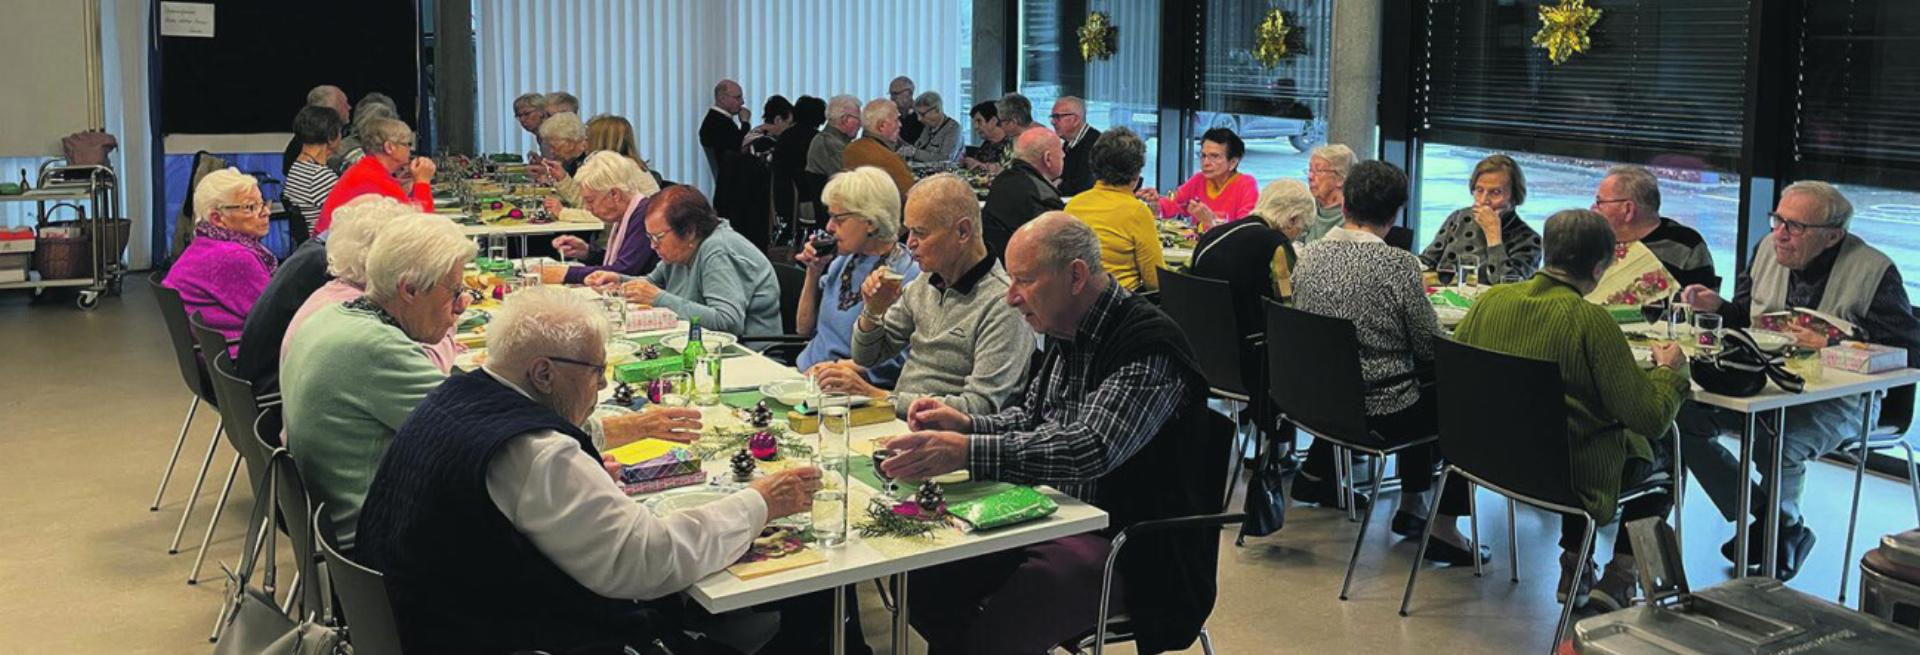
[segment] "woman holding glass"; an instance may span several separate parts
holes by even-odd
[[[822,199],[829,208],[828,228],[838,240],[834,253],[819,253],[810,241],[795,259],[806,267],[806,278],[796,315],[796,328],[811,339],[796,361],[799,368],[821,378],[823,385],[876,397],[886,395],[879,387],[891,387],[905,359],[904,353],[868,370],[847,361],[852,356],[851,341],[856,322],[864,308],[862,285],[874,270],[882,268],[901,277],[902,284],[918,276],[921,270],[898,239],[902,223],[900,196],[889,175],[875,167],[862,167],[833,176],[822,191]]]
[[[1202,233],[1215,226],[1242,218],[1253,211],[1259,197],[1259,186],[1253,176],[1239,172],[1238,167],[1245,153],[1245,144],[1233,131],[1223,128],[1212,128],[1203,134],[1201,148],[1201,171],[1180,186],[1171,197],[1163,197],[1152,187],[1141,189],[1135,194],[1156,208],[1162,218],[1189,217]]]
[[[1540,235],[1522,221],[1514,210],[1526,200],[1526,179],[1517,163],[1508,155],[1496,154],[1482,159],[1474,168],[1468,182],[1475,202],[1472,206],[1457,210],[1446,218],[1434,240],[1420,255],[1421,262],[1428,268],[1439,271],[1454,270],[1468,282],[1490,283],[1501,282],[1509,277],[1526,278],[1539,267],[1542,250]]]

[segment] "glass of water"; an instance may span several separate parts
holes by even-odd
[[[623,294],[616,288],[602,293],[600,300],[603,311],[609,323],[610,328],[607,334],[607,342],[612,343],[625,335],[628,322],[627,315],[627,303]]]
[[[496,267],[509,262],[508,251],[508,240],[505,235],[491,234],[486,237],[487,257]]]
[[[684,372],[670,372],[660,376],[659,381],[661,389],[660,404],[669,407],[686,407],[691,405],[693,388],[692,379],[690,375]]]
[[[1719,314],[1702,312],[1694,315],[1695,339],[1701,354],[1710,355],[1718,352],[1723,334],[1723,323],[1722,318]]]
[[[703,405],[719,404],[723,385],[721,373],[723,367],[722,358],[718,352],[712,352],[699,357],[694,367],[693,378],[696,391],[696,402]]]
[[[1478,285],[1480,281],[1481,263],[1477,256],[1469,255],[1463,255],[1458,258],[1456,280],[1457,286],[1464,287],[1469,287]]]
[[[822,395],[816,409],[819,423],[814,445],[813,463],[821,470],[821,489],[814,494],[811,518],[813,530],[819,544],[825,547],[836,547],[846,543],[849,527],[848,470],[850,453],[851,419],[851,398],[845,393],[827,393]]]

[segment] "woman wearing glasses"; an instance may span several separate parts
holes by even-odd
[[[1515,211],[1526,199],[1525,177],[1517,163],[1507,155],[1495,154],[1482,159],[1474,168],[1468,182],[1475,202],[1472,206],[1457,210],[1447,217],[1434,240],[1420,255],[1421,262],[1430,269],[1454,269],[1462,257],[1471,257],[1480,263],[1477,279],[1479,283],[1497,283],[1509,276],[1528,277],[1540,266],[1542,255],[1541,235],[1522,221]]]
[[[194,190],[194,237],[171,268],[163,284],[180,293],[188,315],[200,314],[205,323],[236,343],[229,351],[233,355],[248,313],[264,289],[279,262],[260,241],[268,232],[269,212],[255,179],[231,167],[205,175]]]
[[[905,359],[904,353],[866,370],[851,364],[853,328],[865,308],[862,286],[869,276],[880,267],[900,276],[903,284],[915,278],[921,271],[900,240],[902,204],[892,179],[875,167],[862,167],[834,176],[823,189],[822,198],[829,210],[828,228],[836,238],[834,252],[821,253],[811,241],[795,259],[806,267],[806,280],[797,310],[796,329],[801,335],[812,337],[795,361],[801,371],[821,367],[820,375],[858,379],[850,388],[869,392],[875,384],[891,388]],[[875,398],[885,393],[867,393]]]
[[[1190,217],[1199,231],[1204,232],[1216,226],[1243,218],[1254,210],[1259,194],[1259,185],[1253,176],[1239,172],[1238,167],[1245,153],[1244,141],[1232,131],[1224,128],[1212,128],[1203,133],[1201,148],[1201,170],[1179,187],[1173,195],[1164,197],[1151,187],[1140,189],[1135,195],[1156,209],[1161,218]]]

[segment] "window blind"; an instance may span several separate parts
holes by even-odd
[[[1622,161],[1653,161],[1681,154],[1703,167],[1733,170],[1740,151],[1745,100],[1749,0],[1690,0],[1683,2],[1648,0],[1588,1],[1603,14],[1590,31],[1591,48],[1556,66],[1531,40],[1541,27],[1538,11],[1543,0],[1430,0],[1426,29],[1424,70],[1417,93],[1423,137],[1431,141]]]
[[[1799,67],[1794,140],[1796,176],[1915,189],[1914,172],[1920,168],[1920,122],[1913,117],[1920,106],[1920,4],[1905,0],[1805,1],[1799,44]]]

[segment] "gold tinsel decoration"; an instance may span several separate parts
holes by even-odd
[[[1543,26],[1532,40],[1533,45],[1547,50],[1548,58],[1556,65],[1566,62],[1573,54],[1586,52],[1590,46],[1589,31],[1600,18],[1601,10],[1587,6],[1585,0],[1563,0],[1557,5],[1542,5],[1537,9]]]
[[[1083,25],[1077,30],[1080,50],[1084,60],[1090,61],[1110,59],[1117,51],[1117,29],[1105,12],[1091,12]]]
[[[1255,46],[1253,50],[1253,57],[1263,65],[1270,68],[1276,65],[1289,54],[1286,40],[1292,29],[1287,26],[1284,13],[1279,9],[1271,9],[1257,27]]]

